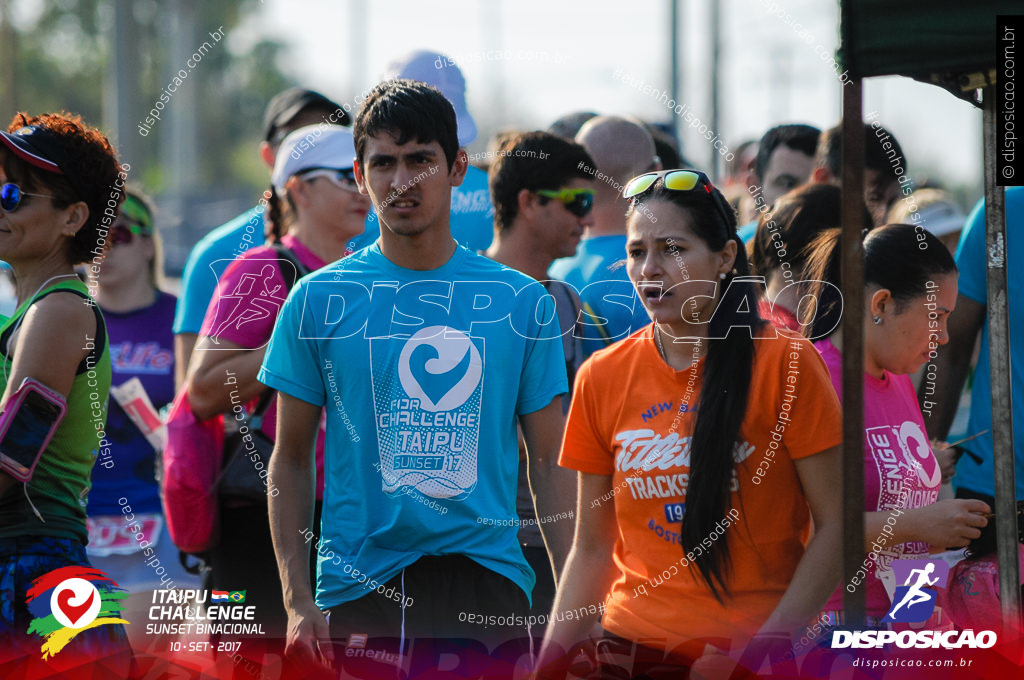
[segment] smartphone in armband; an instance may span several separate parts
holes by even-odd
[[[10,398],[0,414],[0,469],[22,482],[28,482],[32,477],[35,467],[67,412],[67,403],[64,396],[32,378],[26,378]]]

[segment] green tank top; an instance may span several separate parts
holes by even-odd
[[[101,313],[81,281],[74,279],[54,284],[19,306],[14,315],[0,324],[0,361],[6,372],[0,370],[0,393],[6,389],[6,376],[11,372],[11,357],[4,353],[18,320],[25,314],[31,304],[56,291],[69,291],[80,296],[96,312],[97,337],[85,339],[93,344],[93,349],[78,366],[67,402],[67,412],[37,465],[27,488],[19,482],[0,498],[0,537],[32,536],[41,535],[78,539],[83,543],[87,543],[86,509],[93,465],[101,452],[101,438],[105,436],[107,404],[111,382],[111,366],[106,328]],[[102,441],[103,457],[110,459],[109,443]],[[32,507],[42,516],[42,522]]]

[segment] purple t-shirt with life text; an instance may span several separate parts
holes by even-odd
[[[174,398],[174,359],[172,326],[177,298],[159,290],[153,305],[127,313],[118,313],[101,308],[109,337],[112,377],[111,386],[119,386],[135,376],[139,378],[154,407],[158,410]],[[109,402],[105,434],[110,443],[113,465],[107,466],[98,461],[92,472],[92,489],[89,495],[88,512],[89,516],[118,515],[123,511],[118,498],[126,498],[135,513],[161,513],[159,490],[155,477],[155,451],[142,432],[111,395]]]

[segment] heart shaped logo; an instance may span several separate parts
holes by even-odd
[[[76,598],[78,594],[70,588],[59,591],[57,594],[57,606],[60,611],[70,622],[73,627],[83,618],[92,607],[96,595],[95,588],[89,591],[88,596],[83,604],[75,605],[71,603],[71,600]]]
[[[464,332],[443,326],[433,326],[422,330],[412,336],[405,344],[399,356],[398,371],[402,387],[408,396],[420,400],[420,408],[430,412],[447,411],[461,407],[479,387],[482,378],[483,364],[480,352],[472,340]]]
[[[444,370],[443,363],[438,350],[434,345],[423,344],[416,347],[412,352],[409,363],[412,374],[426,395],[434,404],[438,404],[465,375],[469,367],[471,353],[467,350],[458,364],[448,370]]]

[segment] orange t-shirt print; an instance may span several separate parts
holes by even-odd
[[[734,453],[731,521],[721,523],[718,540],[728,540],[731,554],[730,596],[722,606],[699,578],[699,572],[684,555],[679,536],[689,477],[689,436],[701,386],[702,360],[697,371],[675,371],[659,357],[650,325],[594,356],[578,372],[559,464],[586,473],[612,475],[613,495],[601,502],[614,502],[620,533],[613,554],[620,575],[611,590],[603,625],[608,632],[666,650],[693,639],[741,639],[755,632],[769,616],[784,593],[803,553],[811,518],[793,461],[834,447],[842,441],[840,407],[823,360],[811,344],[793,332],[766,327],[755,342],[755,359],[748,409]],[[581,499],[587,506],[595,499]]]

